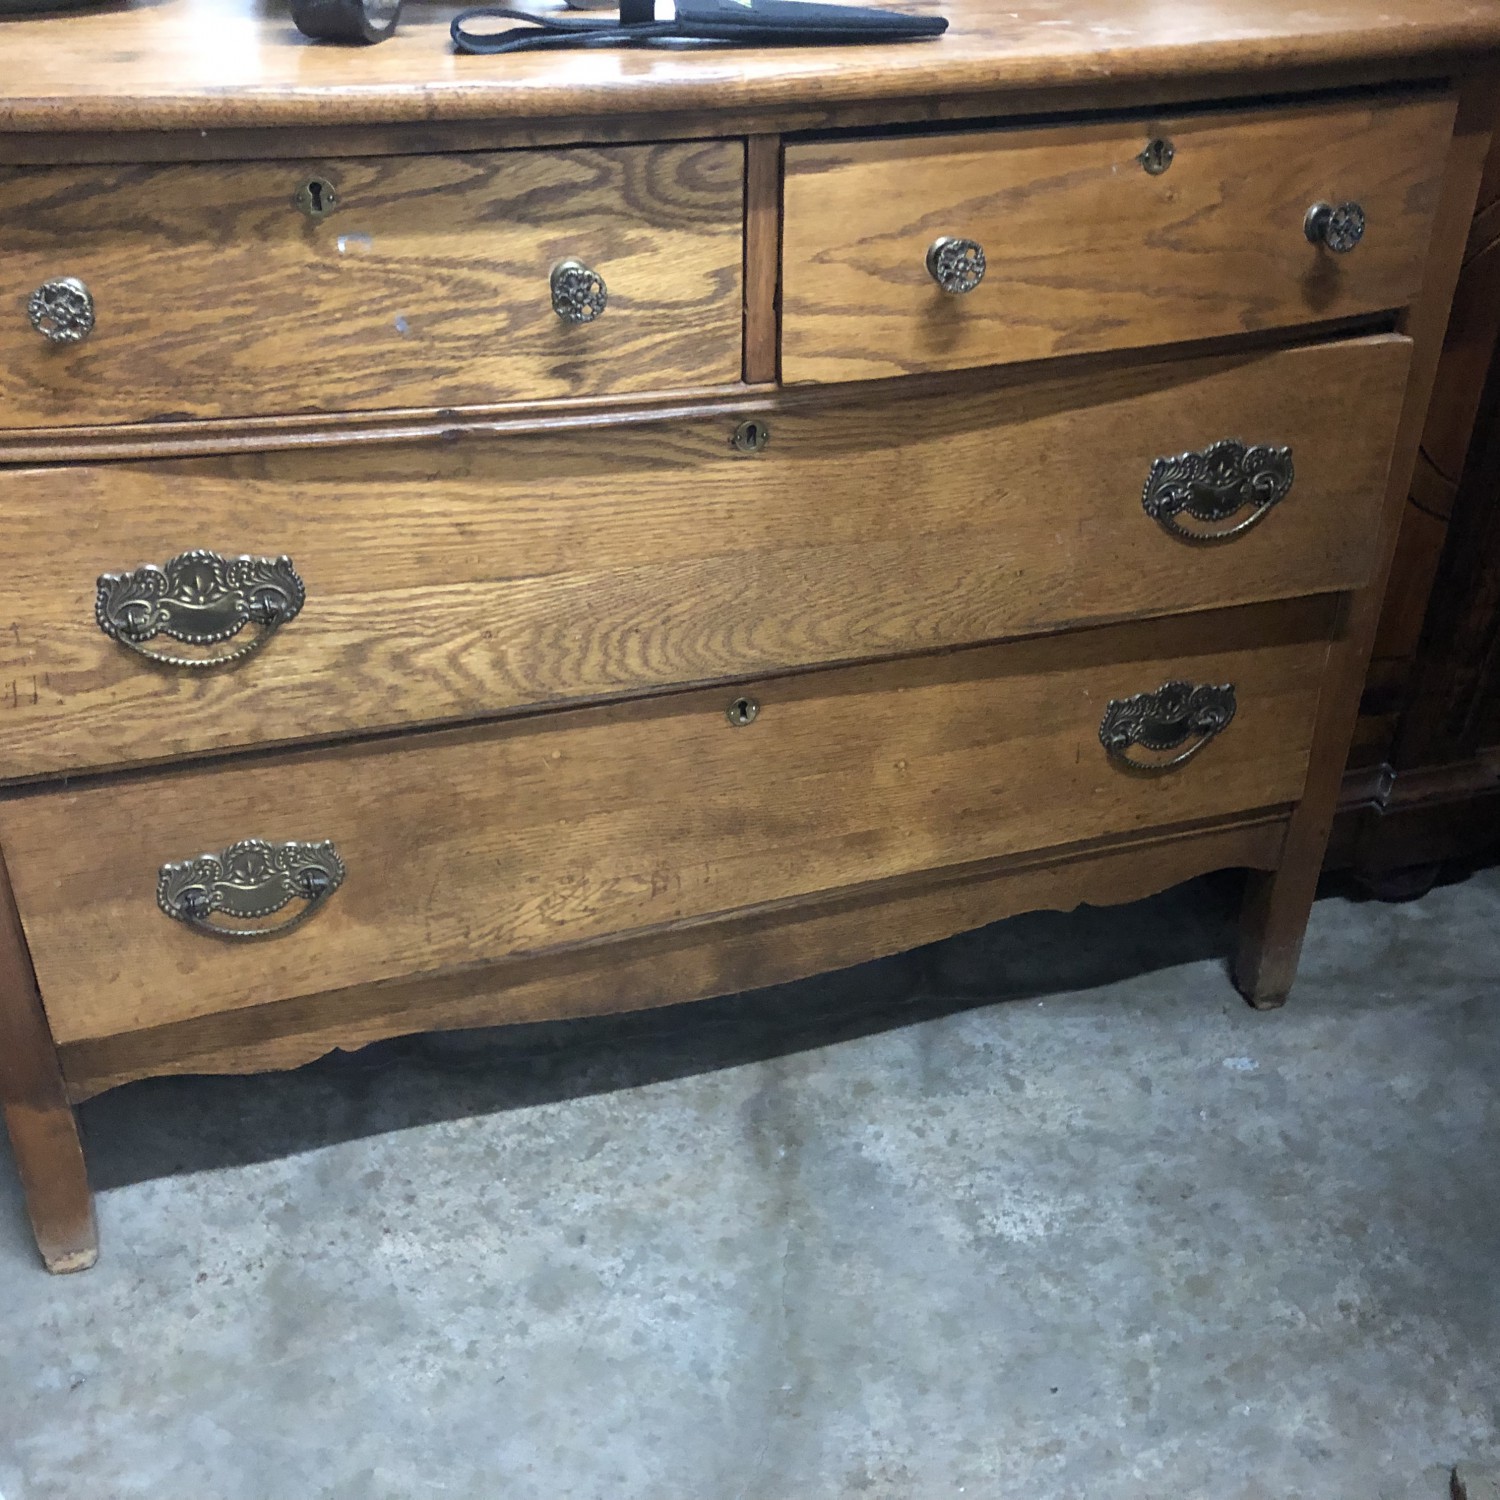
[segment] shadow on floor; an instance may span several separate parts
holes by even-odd
[[[242,1077],[167,1077],[128,1085],[80,1106],[94,1185],[104,1189],[153,1178],[278,1158],[357,1137],[653,1083],[817,1048],[981,1005],[1093,988],[1178,965],[1228,955],[1243,877],[1239,872],[1222,872],[1128,906],[1026,914],[907,953],[768,989],[633,1014],[393,1039],[350,1054],[339,1053],[295,1071]]]

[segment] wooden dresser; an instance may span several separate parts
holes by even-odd
[[[1252,871],[1236,982],[1258,1007],[1286,999],[1334,811],[1386,575],[1490,133],[1500,0],[1332,0],[1314,9],[1286,0],[950,0],[942,41],[853,50],[454,57],[437,11],[370,51],[303,44],[283,14],[227,0],[162,0],[103,13],[0,23],[0,511],[6,545],[0,725],[0,1088],[42,1255],[55,1271],[91,1264],[96,1240],[74,1102],[143,1075],[280,1068],[396,1033],[605,1012],[743,989],[902,949],[1027,908],[1129,900],[1215,867]]]

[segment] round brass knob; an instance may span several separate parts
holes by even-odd
[[[1336,206],[1320,202],[1311,206],[1307,212],[1304,223],[1305,236],[1313,243],[1322,245],[1334,253],[1343,254],[1353,250],[1365,234],[1366,218],[1362,208],[1357,202],[1347,202]]]
[[[964,238],[943,236],[933,242],[926,253],[926,267],[933,279],[944,292],[957,295],[973,291],[984,278],[986,267],[986,258],[983,248],[975,241]]]
[[[29,320],[33,328],[52,344],[71,344],[80,342],[88,336],[94,327],[95,313],[93,298],[83,282],[72,276],[47,280],[31,294],[28,305]]]
[[[598,318],[606,308],[608,294],[606,283],[599,274],[578,260],[569,258],[556,263],[550,274],[550,287],[552,307],[556,314],[566,322],[573,324],[587,324]]]

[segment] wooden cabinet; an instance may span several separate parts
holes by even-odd
[[[0,513],[8,543],[0,700],[0,1094],[45,1262],[78,1270],[96,1250],[74,1102],[136,1077],[283,1066],[401,1032],[669,1004],[866,960],[1028,908],[1131,899],[1214,868],[1251,872],[1235,982],[1257,1007],[1287,999],[1325,845],[1489,135],[1500,6],[1225,4],[1174,11],[1113,5],[1107,77],[1090,26],[1057,28],[1048,7],[953,0],[943,41],[881,48],[452,59],[441,23],[414,18],[398,46],[291,48],[284,21],[234,0],[244,72],[200,57],[201,9],[164,4],[8,25],[0,97]]]

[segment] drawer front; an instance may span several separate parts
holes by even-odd
[[[737,454],[729,440],[741,415],[453,443],[326,450],[0,473],[0,497],[9,543],[6,636],[0,647],[0,775],[13,778],[448,719],[989,640],[1081,624],[1361,586],[1374,563],[1378,510],[1410,345],[1392,336],[1269,354],[1228,356],[1073,379],[845,403],[795,399],[765,417],[771,442],[758,455]],[[99,626],[100,607],[116,621],[175,596],[166,627],[195,626],[201,569],[178,560],[195,549],[289,561],[306,592],[299,614],[268,635],[246,616],[258,578],[241,583],[242,629],[200,654],[240,656],[211,670],[157,665]],[[1229,513],[1206,525],[1173,505],[1197,493],[1171,461],[1187,453]],[[165,631],[137,644],[161,656],[193,653]],[[1189,539],[1196,530],[1230,531],[1260,521],[1215,546]],[[1251,446],[1238,463],[1223,461],[1225,438]],[[123,580],[101,607],[98,577]],[[1286,448],[1291,468],[1277,466],[1265,449]]]
[[[559,947],[973,861],[1293,801],[1301,792],[1334,602],[1325,599],[1125,626],[872,666],[847,668],[555,715],[14,798],[0,803],[0,836],[53,1028],[61,1043],[309,993]],[[160,868],[249,839],[332,844],[344,877],[297,930],[266,941],[228,943],[158,909]],[[1234,715],[1220,731],[1194,732],[1159,753],[1200,752],[1172,769],[1146,775],[1111,758],[1100,739],[1108,707],[1177,679],[1234,695]],[[305,907],[285,894],[273,926]],[[727,713],[736,695],[756,702],[759,713]]]
[[[423,408],[732,382],[740,378],[743,147],[737,141],[650,146],[337,161],[5,170],[0,179],[0,427],[386,408]],[[84,285],[92,302],[93,328],[78,342],[52,342],[30,324],[33,292],[67,278]],[[604,278],[604,310],[589,323],[569,323],[553,309],[552,268],[574,259]],[[318,204],[332,211],[310,218],[314,182]]]
[[[787,381],[836,381],[1030,360],[1062,354],[1163,344],[1359,314],[1404,305],[1418,289],[1454,105],[1444,97],[939,136],[791,145],[786,150],[782,368]],[[971,240],[985,250],[984,278],[969,291],[945,292],[927,269],[928,250],[940,239]],[[1363,238],[1344,254],[1310,242],[1303,226],[1311,205],[1359,203],[1366,219]],[[1172,142],[1168,169],[1153,175],[1138,160],[1152,138]]]

